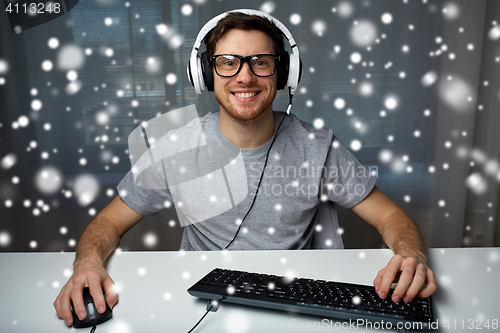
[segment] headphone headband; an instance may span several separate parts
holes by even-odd
[[[287,39],[292,47],[297,46],[289,30],[282,23],[272,16],[266,13],[257,10],[249,9],[236,9],[220,14],[209,21],[203,26],[198,35],[193,47],[197,50],[200,48],[201,44],[205,38],[208,33],[215,27],[220,20],[232,12],[237,12],[249,15],[255,15],[260,16],[266,18],[273,23],[280,29]]]
[[[210,31],[216,26],[219,21],[230,13],[237,12],[249,15],[256,15],[266,18],[274,24],[283,34],[289,42],[292,52],[290,55],[288,70],[288,78],[285,87],[291,87],[291,93],[294,94],[301,76],[301,65],[298,48],[289,30],[278,20],[269,14],[264,12],[252,9],[236,9],[218,15],[206,23],[199,32],[192,49],[189,63],[187,67],[187,71],[188,79],[194,87],[197,94],[201,94],[201,91],[207,89],[203,77],[203,67],[198,52],[202,42]]]

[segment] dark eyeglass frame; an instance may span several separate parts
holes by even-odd
[[[211,63],[214,68],[217,75],[221,77],[232,77],[238,74],[242,67],[244,62],[247,62],[251,71],[255,76],[262,77],[268,77],[274,75],[276,71],[277,65],[280,60],[280,56],[271,54],[258,54],[247,56],[243,56],[231,54],[218,54],[210,56]],[[232,75],[223,75],[219,74],[215,65],[216,58],[222,56],[232,56],[240,59],[239,69]],[[255,73],[250,63],[251,58],[260,56],[270,56],[275,59],[274,64],[274,68],[272,73],[268,75],[260,75]]]

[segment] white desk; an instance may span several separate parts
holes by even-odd
[[[302,277],[340,281],[363,284],[371,284],[379,269],[385,266],[393,254],[390,250],[306,250],[302,251],[200,252],[125,252],[115,256],[110,260],[108,271],[121,290],[113,319],[97,327],[96,333],[165,332],[187,332],[201,317],[205,312],[206,301],[200,301],[185,292],[189,287],[215,267],[243,270],[280,275],[291,274]],[[80,329],[66,328],[62,320],[57,318],[53,303],[61,287],[67,280],[75,253],[0,253],[0,332],[89,332],[91,329]],[[492,331],[491,324],[493,319],[500,320],[500,248],[477,248],[473,249],[429,249],[429,261],[436,274],[439,288],[434,297],[441,332],[453,331],[458,332],[468,331],[469,319],[473,319],[476,325],[489,319],[490,331],[483,328],[483,332]],[[286,332],[335,331],[330,328],[295,328],[291,325],[297,322],[308,323],[321,322],[324,318],[227,304],[222,304],[216,313],[211,312],[196,329],[194,333],[225,332],[231,333],[254,332],[261,333]],[[449,329],[442,326],[446,320],[451,320]],[[457,327],[452,326],[455,318]]]

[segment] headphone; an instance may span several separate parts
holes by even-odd
[[[290,55],[286,50],[283,54],[279,54],[280,58],[277,70],[278,80],[277,89],[283,89],[288,87],[290,95],[293,96],[302,75],[302,63],[299,54],[298,48],[289,30],[282,23],[272,16],[266,13],[257,10],[249,9],[238,9],[223,13],[213,18],[204,25],[200,31],[193,46],[189,62],[187,66],[187,75],[197,94],[201,94],[202,90],[214,91],[214,81],[211,60],[207,51],[203,52],[200,57],[198,51],[207,34],[217,25],[218,21],[225,17],[228,13],[237,12],[249,15],[257,15],[266,18],[277,26],[281,31],[288,41],[292,51]]]

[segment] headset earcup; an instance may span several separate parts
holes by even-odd
[[[287,83],[289,74],[289,65],[290,61],[289,57],[289,53],[285,51],[285,52],[280,55],[280,59],[278,65],[277,72],[278,78],[277,89],[279,90],[284,89]]]
[[[302,76],[302,62],[299,56],[299,64],[300,62],[299,71],[299,75],[297,84],[301,82],[300,81]]]
[[[187,73],[188,79],[192,86],[194,87],[194,82],[191,70],[191,64],[189,60],[187,68]]]
[[[205,85],[206,86],[208,91],[214,91],[214,80],[212,66],[210,60],[210,58],[207,51],[206,51],[201,54],[201,58],[202,74]]]

